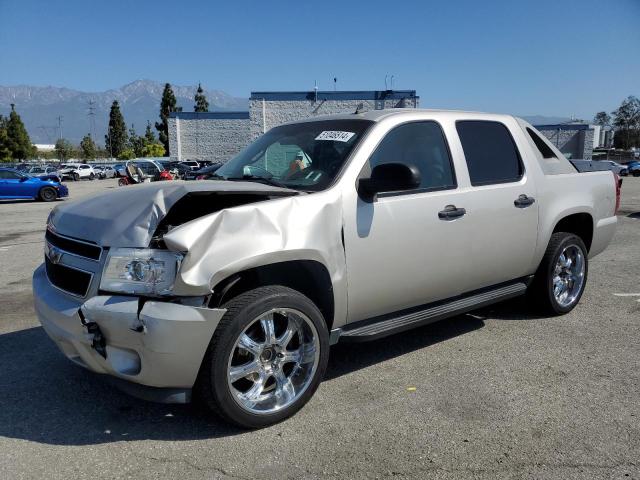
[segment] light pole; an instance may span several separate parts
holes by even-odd
[[[113,159],[112,142],[112,128],[110,125],[108,128],[109,140],[110,158],[111,161],[115,160]]]

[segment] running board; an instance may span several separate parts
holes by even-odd
[[[412,309],[409,313],[403,312],[398,312],[392,316],[387,315],[373,319],[357,322],[340,329],[331,330],[331,344],[339,341],[352,342],[361,342],[375,340],[390,335],[471,311],[489,305],[522,295],[526,292],[527,285],[524,281],[505,285],[500,287],[461,297],[442,303],[428,305],[418,310]]]

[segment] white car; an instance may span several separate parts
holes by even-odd
[[[116,172],[114,168],[111,166],[102,166],[100,167],[94,167],[94,170],[96,170],[96,173],[99,179],[113,178],[116,176]]]
[[[87,164],[72,163],[62,164],[58,173],[62,179],[68,178],[75,181],[79,180],[84,179],[94,180],[97,176],[92,166]]]

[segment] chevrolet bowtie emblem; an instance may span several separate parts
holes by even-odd
[[[58,264],[60,261],[63,255],[62,251],[56,247],[55,246],[47,245],[47,249],[46,254],[50,261],[54,264]]]

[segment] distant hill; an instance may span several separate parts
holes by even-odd
[[[95,139],[99,144],[103,144],[108,122],[109,109],[113,100],[118,100],[128,127],[133,123],[138,133],[143,133],[148,120],[153,124],[159,120],[159,109],[164,83],[147,80],[138,80],[121,87],[101,92],[83,92],[61,87],[39,87],[22,85],[16,86],[0,86],[0,114],[6,115],[10,110],[10,104],[15,103],[17,110],[24,122],[31,138],[34,143],[53,144],[58,137],[58,116],[62,116],[62,136],[77,144],[90,131],[89,108],[89,101],[95,102]],[[204,90],[209,102],[211,111],[247,110],[248,106],[248,99],[233,97],[221,90]],[[197,86],[172,86],[178,103],[186,111],[192,111],[194,103],[193,99]]]

